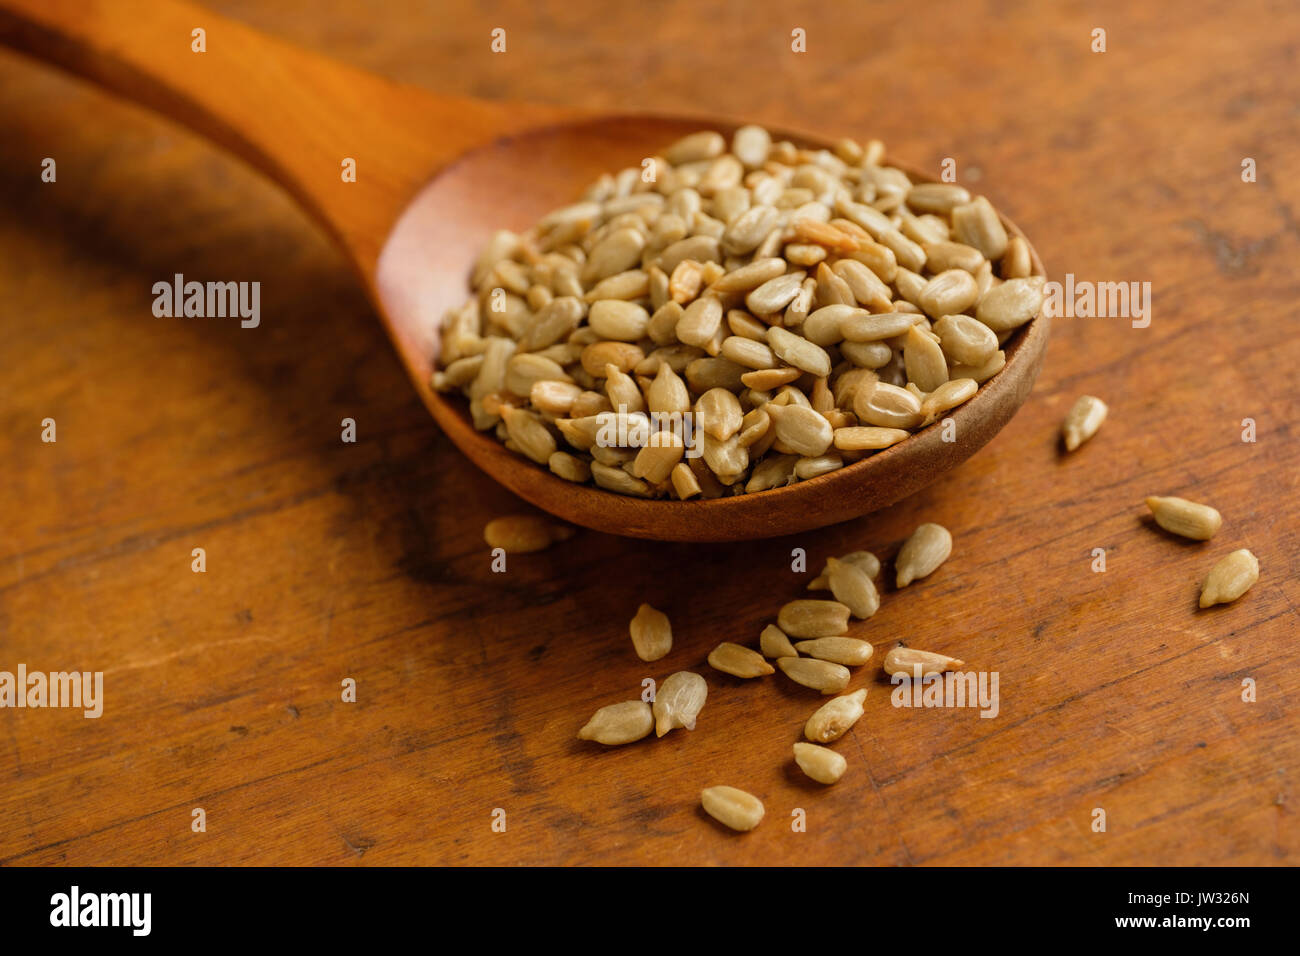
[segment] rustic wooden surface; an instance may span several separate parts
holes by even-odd
[[[589,532],[492,574],[481,526],[518,504],[459,457],[422,410],[343,259],[285,196],[243,166],[168,123],[8,53],[0,54],[0,368],[0,668],[104,670],[106,705],[99,721],[61,710],[0,711],[0,863],[450,863],[1283,864],[1296,862],[1298,503],[1293,369],[1300,363],[1295,263],[1300,246],[1293,5],[1182,3],[1176,12],[1137,5],[945,4],[919,17],[910,5],[694,4],[387,4],[384,18],[343,3],[275,6],[231,1],[213,7],[274,34],[385,75],[447,92],[617,109],[690,109],[885,139],[896,156],[928,169],[947,156],[1031,235],[1054,278],[1151,281],[1154,321],[1138,330],[1122,319],[1057,319],[1043,375],[1029,403],[988,447],[925,491],[891,509],[824,532],[733,546],[652,545]],[[885,599],[862,636],[950,652],[1001,676],[1001,713],[894,710],[875,662],[853,681],[871,685],[866,717],[840,744],[850,772],[831,790],[808,783],[790,761],[790,745],[819,698],[776,678],[751,684],[709,673],[710,698],[697,731],[608,752],[573,739],[589,712],[702,659],[719,639],[749,641],[808,577],[790,572],[792,547],[823,557],[862,546],[888,557],[919,521],[951,527],[956,552],[934,577]],[[154,319],[150,286],[179,272],[198,279],[261,280],[263,321],[255,332],[226,319]],[[1149,526],[1142,497],[1180,493],[1218,505],[1226,525],[1210,544],[1183,543]],[[1197,583],[1218,556],[1241,546],[1259,555],[1261,582],[1235,606],[1196,612]],[[723,832],[697,809],[698,789],[724,781],[763,796],[769,819],[747,837]],[[669,659],[647,666],[631,654],[625,624],[642,599],[671,614],[678,644]],[[1105,397],[1112,416],[1095,441],[1067,460],[1058,455],[1056,425],[1080,392]],[[489,30],[507,28],[508,53],[488,53]],[[808,54],[788,52],[792,28],[808,30]],[[58,183],[38,181],[43,157],[58,159]],[[341,418],[357,419],[358,442],[339,442]],[[1092,28],[1107,28],[1108,52],[1089,52]],[[1259,182],[1241,182],[1242,158],[1258,160]],[[340,702],[343,678],[357,679],[358,703]],[[45,417],[57,419],[57,444],[39,441]],[[190,832],[192,808],[206,809],[207,833]],[[207,549],[207,573],[190,572],[194,547]],[[1245,417],[1259,423],[1256,444],[1239,440]],[[1094,547],[1107,548],[1107,572],[1090,571]],[[1257,703],[1240,701],[1244,677],[1257,681]],[[1091,831],[1093,808],[1107,810],[1108,832]],[[807,811],[807,833],[791,832],[793,808]],[[507,832],[491,831],[493,808],[507,810]]]

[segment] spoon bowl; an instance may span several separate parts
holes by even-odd
[[[944,441],[941,425],[931,425],[897,445],[823,476],[759,493],[690,501],[640,499],[565,481],[473,428],[464,399],[431,389],[441,315],[467,298],[469,271],[483,243],[499,228],[522,230],[555,207],[571,202],[602,173],[636,165],[686,133],[708,128],[729,134],[739,125],[702,117],[598,116],[561,108],[446,97],[393,83],[282,43],[195,6],[171,0],[120,0],[110,9],[92,0],[0,0],[0,41],[69,70],[175,118],[241,156],[279,182],[322,222],[345,250],[376,304],[400,359],[426,407],[452,442],[484,472],[525,500],[564,520],[614,534],[662,540],[729,541],[784,535],[837,523],[885,507],[926,485],[985,445],[1026,400],[1042,363],[1050,322],[1038,316],[1006,342],[1006,366],[968,401],[946,415],[955,423],[957,441]],[[805,147],[830,148],[830,142],[811,135],[773,131]],[[206,52],[196,54],[187,41],[199,23],[206,29]],[[1033,273],[1044,273],[1031,243]],[[355,180],[340,172],[351,161]],[[1004,218],[1009,234],[1022,233]]]
[[[945,416],[954,420],[958,441],[945,442],[938,423],[892,447],[829,474],[768,491],[715,499],[646,500],[569,482],[504,447],[491,433],[474,430],[462,395],[436,393],[429,385],[438,351],[437,327],[444,311],[466,301],[470,269],[482,245],[500,228],[521,231],[551,210],[571,202],[601,174],[636,165],[680,137],[706,127],[730,135],[736,124],[657,116],[597,117],[545,127],[505,138],[463,156],[426,185],[400,217],[379,258],[377,293],[391,332],[419,394],[445,433],[477,466],[520,497],[559,518],[597,530],[641,538],[682,541],[729,541],[784,535],[844,521],[886,506],[916,491],[961,462],[990,440],[1027,398],[1041,365],[1048,333],[1048,318],[1040,316],[1021,329],[1005,346],[1007,365],[970,400]],[[774,131],[774,138],[789,138],[801,146],[830,148],[831,144],[803,134]],[[1035,275],[1044,272],[1030,244]],[[1009,234],[1022,234],[1004,218]],[[926,178],[906,169],[915,180]]]

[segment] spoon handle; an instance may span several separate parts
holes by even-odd
[[[238,155],[282,185],[340,240],[367,281],[373,284],[376,259],[394,220],[423,182],[462,152],[506,133],[564,116],[564,110],[444,96],[396,83],[286,44],[203,8],[177,0],[0,0],[0,42],[67,70],[174,119]],[[346,161],[355,161],[355,182],[345,179]]]

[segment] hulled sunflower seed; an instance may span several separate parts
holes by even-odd
[[[640,497],[650,497],[651,488],[645,481],[634,477],[619,467],[613,467],[597,461],[593,461],[591,467],[592,478],[599,487],[624,494]]]
[[[919,424],[923,418],[920,398],[906,389],[884,382],[877,382],[872,386],[858,389],[854,398],[853,409],[860,421],[879,428],[894,429],[909,429]]]
[[[816,659],[783,657],[777,659],[777,666],[794,682],[826,694],[836,694],[848,685],[851,675],[846,667],[830,662]]]
[[[1028,243],[1022,237],[1016,236],[1009,239],[1007,248],[1002,259],[1000,275],[1002,279],[1023,278],[1030,276],[1032,265]]]
[[[795,648],[802,654],[816,659],[849,666],[859,666],[866,663],[872,656],[873,648],[871,644],[860,639],[845,637],[827,637],[796,642]]]
[[[940,347],[952,365],[965,365],[978,366],[987,361],[998,349],[997,335],[987,326],[975,319],[965,315],[945,315],[934,324],[933,331],[940,336]]]
[[[909,437],[911,433],[903,429],[868,426],[848,426],[834,430],[834,446],[843,451],[877,450],[889,447]]]
[[[660,737],[681,726],[691,732],[695,729],[697,718],[707,700],[707,683],[703,677],[692,672],[678,671],[666,678],[657,690],[652,710],[655,721],[656,736]]]
[[[771,137],[767,130],[760,126],[750,125],[738,128],[733,136],[732,153],[749,169],[755,169],[766,163],[771,145]]]
[[[679,500],[686,500],[701,494],[701,487],[693,472],[685,463],[680,463],[673,467],[670,477],[674,492]]]
[[[797,295],[805,275],[804,271],[795,271],[767,281],[756,288],[746,296],[745,302],[750,312],[756,315],[769,315],[784,309]]]
[[[642,661],[651,662],[661,659],[671,651],[673,643],[671,624],[667,616],[662,612],[642,602],[630,624],[630,633],[632,642],[637,655]]]
[[[898,674],[926,676],[936,674],[962,666],[966,662],[945,655],[900,646],[893,649],[887,653],[883,665],[885,672],[891,675]]]
[[[1145,501],[1156,522],[1167,531],[1194,540],[1209,540],[1217,533],[1223,522],[1219,512],[1212,507],[1177,497],[1149,496]]]
[[[593,741],[610,746],[630,743],[647,737],[655,725],[651,705],[641,700],[636,700],[606,706],[599,709],[578,733],[578,739]]]
[[[1006,250],[1008,242],[1007,233],[991,203],[981,195],[970,202],[953,207],[951,211],[952,233],[957,241],[975,248],[988,260],[996,260],[1002,257]]]
[[[808,777],[820,783],[829,785],[838,781],[847,770],[847,762],[844,757],[828,748],[804,742],[796,742],[793,746],[794,760]]]
[[[748,679],[773,674],[774,670],[761,655],[753,650],[731,642],[722,642],[709,653],[707,661],[713,668],[740,678]]]
[[[645,336],[650,316],[643,307],[632,302],[615,299],[604,299],[591,304],[588,316],[588,323],[602,339],[629,342],[636,342]]]
[[[502,549],[508,553],[525,553],[543,550],[555,542],[572,536],[573,529],[555,523],[539,516],[529,515],[510,515],[490,520],[484,528],[484,538],[490,547]]]
[[[760,651],[767,658],[797,657],[798,653],[789,640],[787,635],[775,625],[767,625],[760,634]]]
[[[1006,332],[1019,327],[1033,318],[1041,311],[1043,299],[1043,280],[1041,276],[1021,279],[1010,279],[988,290],[980,299],[976,312],[976,318],[998,333]]]
[[[752,830],[759,825],[764,815],[763,802],[751,794],[730,786],[712,786],[701,791],[701,803],[703,808],[711,817],[733,830],[743,832]]]
[[[1073,451],[1096,434],[1108,414],[1108,407],[1102,400],[1088,395],[1083,395],[1077,399],[1065,417],[1062,427],[1063,438],[1067,451]]]
[[[583,459],[565,452],[557,451],[548,458],[548,466],[553,473],[566,480],[578,483],[584,483],[591,478],[590,464]]]
[[[912,325],[905,336],[903,353],[907,378],[924,392],[933,392],[948,381],[948,366],[946,357],[939,344],[918,326]]]
[[[867,619],[873,616],[879,608],[880,602],[878,593],[871,577],[864,568],[852,563],[834,558],[828,558],[825,571],[829,587],[837,600],[849,608],[854,617],[861,619]]]
[[[882,164],[882,144],[842,142],[834,151],[772,142],[760,127],[745,127],[728,140],[712,130],[692,134],[650,157],[651,178],[635,165],[601,177],[574,204],[552,211],[524,233],[496,233],[474,264],[471,298],[443,315],[433,388],[465,394],[474,427],[569,480],[646,498],[723,497],[817,478],[883,448],[933,421],[1005,366],[1001,345],[1041,307],[1045,276],[1033,276],[1033,250],[1005,227],[988,201],[950,183],[913,183],[905,172]],[[595,441],[586,421],[613,410],[684,416],[709,389],[725,389],[739,405],[743,425],[703,441],[705,457],[678,462],[673,448]],[[574,453],[553,447],[562,437]]]
[[[952,538],[950,532],[942,526],[934,523],[927,523],[919,526],[903,545],[895,561],[896,573],[896,587],[901,588],[932,573],[950,556],[952,549]]]
[[[1204,581],[1199,599],[1199,607],[1203,609],[1216,604],[1230,603],[1241,597],[1259,580],[1259,564],[1257,558],[1248,549],[1240,549],[1229,554],[1215,564]]]
[[[938,319],[945,315],[961,313],[975,304],[979,298],[979,290],[973,275],[961,269],[952,269],[941,273],[930,280],[920,292],[918,304],[931,318]]]
[[[805,724],[804,735],[810,741],[823,744],[835,741],[841,737],[863,716],[865,699],[868,692],[866,688],[829,700],[813,713]]]
[[[778,613],[778,626],[788,635],[801,638],[812,638],[843,635],[847,632],[850,609],[838,601],[802,599],[786,603]]]
[[[917,212],[926,213],[949,213],[954,207],[969,202],[971,197],[966,189],[955,184],[945,183],[921,183],[912,186],[906,197],[907,205]]]
[[[825,350],[804,338],[779,327],[774,326],[768,330],[768,344],[777,357],[787,364],[796,367],[817,377],[828,377],[832,367],[829,355]]]
[[[962,404],[974,396],[978,389],[978,384],[973,379],[954,379],[944,383],[922,400],[921,407],[923,418],[923,424],[928,424],[936,420],[938,416]]]
[[[775,429],[776,440],[780,450],[786,453],[809,457],[821,456],[830,446],[834,437],[834,431],[825,417],[818,412],[800,405],[781,406],[773,403],[766,408]]]

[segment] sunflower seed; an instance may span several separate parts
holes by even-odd
[[[879,608],[879,596],[872,580],[866,569],[855,564],[833,558],[828,558],[825,571],[830,589],[838,601],[849,607],[852,614],[859,619],[867,619],[873,616]]]
[[[756,169],[766,162],[771,145],[771,135],[761,126],[750,125],[738,128],[733,136],[732,153],[749,169]]]
[[[887,653],[883,665],[885,672],[891,675],[900,674],[915,677],[941,673],[962,666],[965,662],[945,655],[899,646]]]
[[[590,479],[591,475],[590,466],[587,461],[565,452],[556,451],[548,460],[548,466],[553,473],[566,480],[578,483],[584,483]]]
[[[749,369],[759,370],[772,369],[778,364],[773,352],[765,343],[734,335],[728,337],[723,341],[719,354],[723,358]]]
[[[619,467],[612,467],[597,461],[591,464],[592,478],[599,487],[624,494],[640,497],[650,497],[650,487],[646,482],[634,477]]]
[[[710,652],[706,661],[715,669],[742,678],[753,678],[774,673],[772,666],[758,653],[753,650],[731,642],[722,642]]]
[[[744,791],[728,786],[712,786],[701,791],[701,801],[703,808],[711,817],[733,830],[743,832],[752,830],[760,824],[764,814],[764,806],[758,798]]]
[[[686,309],[676,324],[675,333],[678,340],[686,344],[704,348],[722,327],[723,310],[718,299],[711,296],[695,299]]]
[[[952,548],[952,538],[947,529],[937,524],[927,523],[919,526],[903,545],[895,561],[896,573],[896,587],[901,588],[934,572],[950,556]]]
[[[909,437],[911,433],[903,429],[868,426],[850,426],[834,429],[834,446],[843,451],[877,450],[889,447]]]
[[[957,241],[977,249],[985,259],[996,260],[1005,253],[1008,242],[1007,233],[991,203],[981,195],[970,202],[955,206],[951,209],[952,232]]]
[[[943,384],[924,398],[921,404],[923,419],[922,424],[928,424],[936,420],[938,416],[965,402],[974,396],[978,389],[978,384],[973,379],[954,379]]]
[[[795,648],[802,654],[816,659],[849,666],[859,666],[866,663],[872,656],[873,648],[871,644],[856,638],[840,637],[828,637],[796,642]]]
[[[681,726],[689,731],[694,731],[697,718],[705,703],[707,696],[707,683],[703,677],[692,672],[678,671],[666,678],[657,690],[652,709],[655,720],[655,735],[660,737]]]
[[[1010,279],[988,290],[980,299],[976,312],[976,318],[998,333],[1010,331],[1026,323],[1041,311],[1043,299],[1043,277]]]
[[[1062,433],[1067,451],[1073,451],[1096,434],[1108,414],[1108,407],[1102,400],[1088,395],[1083,395],[1077,399],[1065,417],[1062,427]]]
[[[755,251],[775,228],[780,218],[780,212],[773,206],[763,203],[754,206],[742,213],[725,228],[721,241],[721,248],[731,255],[745,255]],[[770,258],[770,256],[756,256],[756,258]]]
[[[690,468],[685,463],[680,463],[673,467],[670,477],[674,492],[680,500],[686,500],[701,494],[701,487]]]
[[[643,661],[650,662],[661,659],[671,651],[673,642],[671,625],[667,616],[660,611],[643,602],[630,623],[630,633],[633,645],[638,657]]]
[[[955,184],[939,183],[921,183],[912,186],[906,197],[907,204],[914,210],[925,213],[948,213],[955,207],[970,201],[969,192],[964,188]]]
[[[795,475],[801,480],[808,480],[843,468],[845,463],[843,457],[832,451],[818,456],[800,458],[794,468]]]
[[[829,375],[832,367],[829,355],[825,350],[804,338],[779,327],[774,326],[768,330],[768,344],[777,357],[787,364],[796,367],[817,377],[825,377]]]
[[[945,315],[961,313],[975,304],[979,298],[979,290],[973,275],[961,269],[951,269],[939,274],[930,280],[920,292],[918,304],[931,317],[937,319]]]
[[[774,427],[778,446],[783,446],[786,453],[811,457],[823,454],[831,445],[834,435],[833,429],[825,417],[815,410],[799,405],[782,406],[772,403],[766,409]]]
[[[838,781],[847,770],[847,761],[843,756],[827,748],[804,742],[796,742],[793,746],[794,760],[808,777],[820,783],[829,785]]]
[[[952,366],[949,371],[951,380],[969,379],[982,383],[996,375],[1005,365],[1005,353],[1000,350],[981,366]]]
[[[650,316],[644,308],[632,302],[615,299],[603,299],[592,304],[589,311],[588,323],[602,339],[629,342],[636,342],[645,336]]]
[[[503,549],[508,553],[525,553],[543,550],[556,541],[566,539],[572,535],[572,529],[555,523],[539,516],[529,515],[509,515],[489,521],[484,530],[484,539],[490,547]]]
[[[613,365],[621,371],[628,372],[635,368],[645,357],[644,351],[634,344],[619,342],[603,341],[587,345],[582,351],[580,360],[582,368],[593,378],[604,378],[607,365]]]
[[[1015,236],[1010,238],[1001,263],[1001,276],[1004,280],[1014,278],[1024,278],[1030,275],[1032,266],[1028,243],[1021,237]]]
[[[760,634],[760,649],[763,655],[769,658],[792,657],[798,657],[798,653],[785,633],[775,625],[767,625]]]
[[[853,409],[859,420],[879,428],[898,429],[913,428],[922,421],[921,400],[906,389],[883,382],[876,382],[873,387],[860,389],[855,396]]]
[[[864,688],[848,694],[837,697],[825,703],[812,714],[805,725],[804,734],[808,741],[820,744],[832,742],[840,738],[864,715],[864,704],[868,691]]]
[[[906,334],[903,353],[907,378],[925,392],[932,392],[948,381],[948,369],[947,360],[938,343],[927,333],[922,331],[920,327],[912,325]]]
[[[500,411],[510,438],[527,457],[540,464],[546,465],[550,457],[556,450],[556,442],[550,431],[542,424],[540,418],[534,413],[504,405]]]
[[[837,693],[846,687],[850,679],[850,672],[846,667],[831,662],[808,658],[781,657],[777,659],[777,665],[791,680],[827,695]]]
[[[801,638],[811,638],[842,635],[847,632],[850,609],[839,601],[802,599],[789,602],[782,607],[778,614],[778,626],[788,635]]]
[[[975,274],[985,259],[979,250],[963,243],[946,240],[947,224],[942,226],[943,235],[938,238],[922,239],[908,232],[908,224],[905,219],[903,230],[914,241],[920,242],[926,254],[928,268],[937,274],[950,269],[960,269]],[[921,222],[913,218],[912,222]]]
[[[1213,567],[1204,581],[1199,600],[1199,607],[1203,609],[1216,604],[1233,602],[1242,596],[1259,580],[1259,562],[1252,552],[1246,549],[1240,549],[1219,560]]]
[[[980,365],[987,361],[998,349],[997,336],[990,328],[977,320],[965,315],[944,315],[934,323],[933,330],[940,338],[940,346],[948,360],[954,365]]]
[[[797,295],[805,275],[804,271],[795,271],[767,281],[750,292],[744,300],[749,311],[757,315],[768,315],[784,309]]]
[[[783,275],[786,268],[786,261],[778,256],[755,261],[727,273],[711,285],[712,290],[719,293],[746,292],[756,289],[766,283]]]
[[[1148,496],[1146,502],[1156,522],[1167,531],[1194,540],[1209,540],[1218,532],[1223,521],[1219,512],[1212,507],[1176,497]]]
[[[654,719],[650,703],[639,700],[605,706],[599,709],[578,733],[578,739],[594,741],[606,745],[621,745],[636,741],[648,736],[654,726]]]

